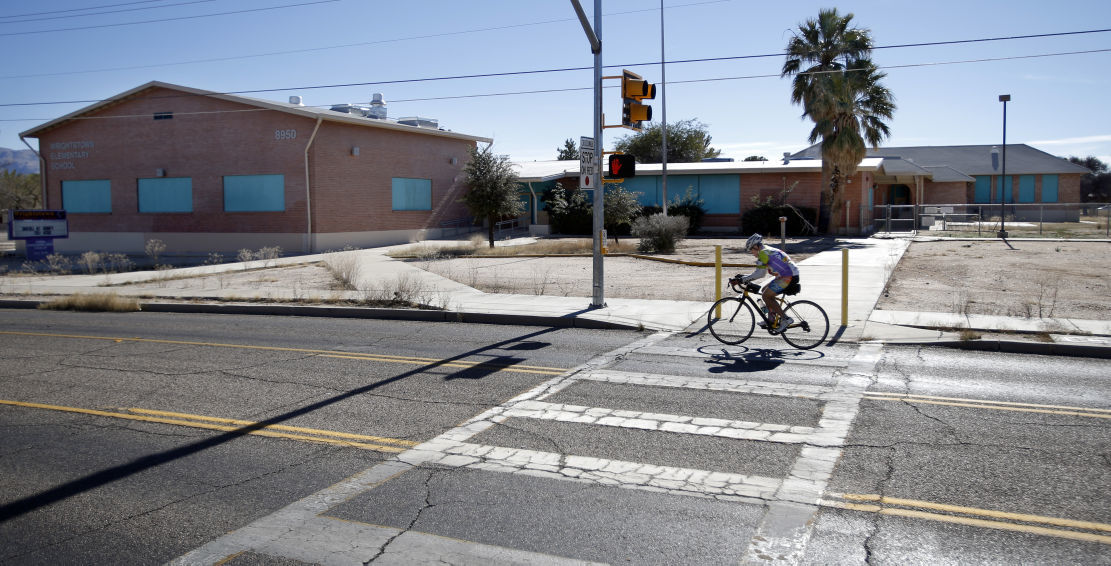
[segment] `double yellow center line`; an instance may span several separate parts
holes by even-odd
[[[500,371],[548,375],[561,375],[566,372],[565,368],[525,365],[521,364],[460,360],[450,360],[420,357],[314,349],[191,341],[172,340],[130,337],[110,337],[98,336],[8,331],[0,331],[0,335],[30,336],[75,339],[101,340],[105,341],[179,345],[264,351],[285,352],[316,355],[321,357],[417,365],[433,365],[437,367],[446,367],[476,369],[490,369]]]
[[[241,431],[253,435],[292,440],[322,443],[392,453],[400,453],[418,444],[412,441],[316,429],[273,424],[263,425],[257,422],[191,414],[134,408],[121,408],[114,410],[91,409],[6,400],[0,400],[0,405],[49,410],[180,426],[228,432]]]
[[[946,397],[877,392],[868,392],[864,394],[863,399],[886,401],[898,401],[911,403],[1007,411],[1024,412],[1107,419],[1111,419],[1111,410],[1068,406],[1023,403]]]
[[[868,494],[844,494],[829,494],[821,502],[822,506],[895,516],[944,522],[979,527],[1013,531],[1111,545],[1111,524],[1083,521],[1027,514],[1007,512]]]

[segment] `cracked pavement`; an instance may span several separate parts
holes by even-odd
[[[772,340],[727,349],[699,332],[670,334],[290,319],[234,324],[202,341],[389,354],[414,361],[397,363],[266,350],[85,341],[71,314],[42,313],[55,337],[4,336],[13,345],[0,379],[0,398],[77,407],[137,407],[409,440],[400,454],[279,438],[222,434],[164,424],[0,405],[0,465],[9,502],[57,485],[81,485],[107,470],[166,457],[13,518],[0,519],[0,535],[12,543],[0,560],[50,564],[80,555],[89,563],[272,564],[394,564],[436,562],[451,564],[711,563],[853,564],[1051,562],[1099,563],[1105,560],[1111,473],[1111,386],[1099,361],[850,345],[799,354]],[[198,342],[205,317],[137,315],[161,339]],[[565,372],[535,373],[452,367],[441,360],[488,360],[508,350],[530,368],[565,367]],[[103,336],[134,336],[115,328],[123,317],[92,317]]]

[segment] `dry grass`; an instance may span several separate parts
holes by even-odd
[[[503,257],[556,255],[587,255],[593,253],[593,242],[589,238],[575,239],[543,240],[530,244],[497,247],[491,248],[483,242],[478,244],[473,243],[447,247],[432,246],[424,243],[406,247],[388,253],[389,257],[399,258],[436,259],[472,256],[477,257]],[[634,239],[619,243],[607,242],[607,253],[636,253],[637,247]]]
[[[139,302],[134,297],[121,297],[114,293],[99,293],[91,294],[77,293],[72,295],[40,304],[38,308],[46,310],[68,310],[94,312],[135,312],[140,310]]]

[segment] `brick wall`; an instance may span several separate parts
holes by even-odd
[[[62,208],[62,180],[110,180],[112,213],[69,215],[70,233],[186,234],[191,233],[242,234],[304,234],[309,223],[306,197],[305,150],[317,123],[313,118],[162,88],[151,88],[123,101],[64,123],[39,135],[39,146],[46,161],[47,208]],[[466,216],[466,208],[457,202],[464,190],[458,180],[474,142],[423,134],[323,121],[309,151],[312,224],[314,233],[390,231],[437,228],[440,221]],[[285,186],[285,211],[224,213],[223,180],[224,175],[282,174]],[[166,177],[191,177],[194,209],[191,213],[138,213],[138,178],[156,178],[160,169]],[[392,177],[424,178],[432,181],[433,211],[392,211]],[[172,119],[154,120],[154,113],[173,112]],[[357,157],[351,154],[354,146],[361,148]]]

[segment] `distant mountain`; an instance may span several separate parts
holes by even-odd
[[[29,150],[13,150],[5,148],[0,148],[0,169],[7,170],[11,170],[23,174],[39,173],[39,161],[33,151]]]

